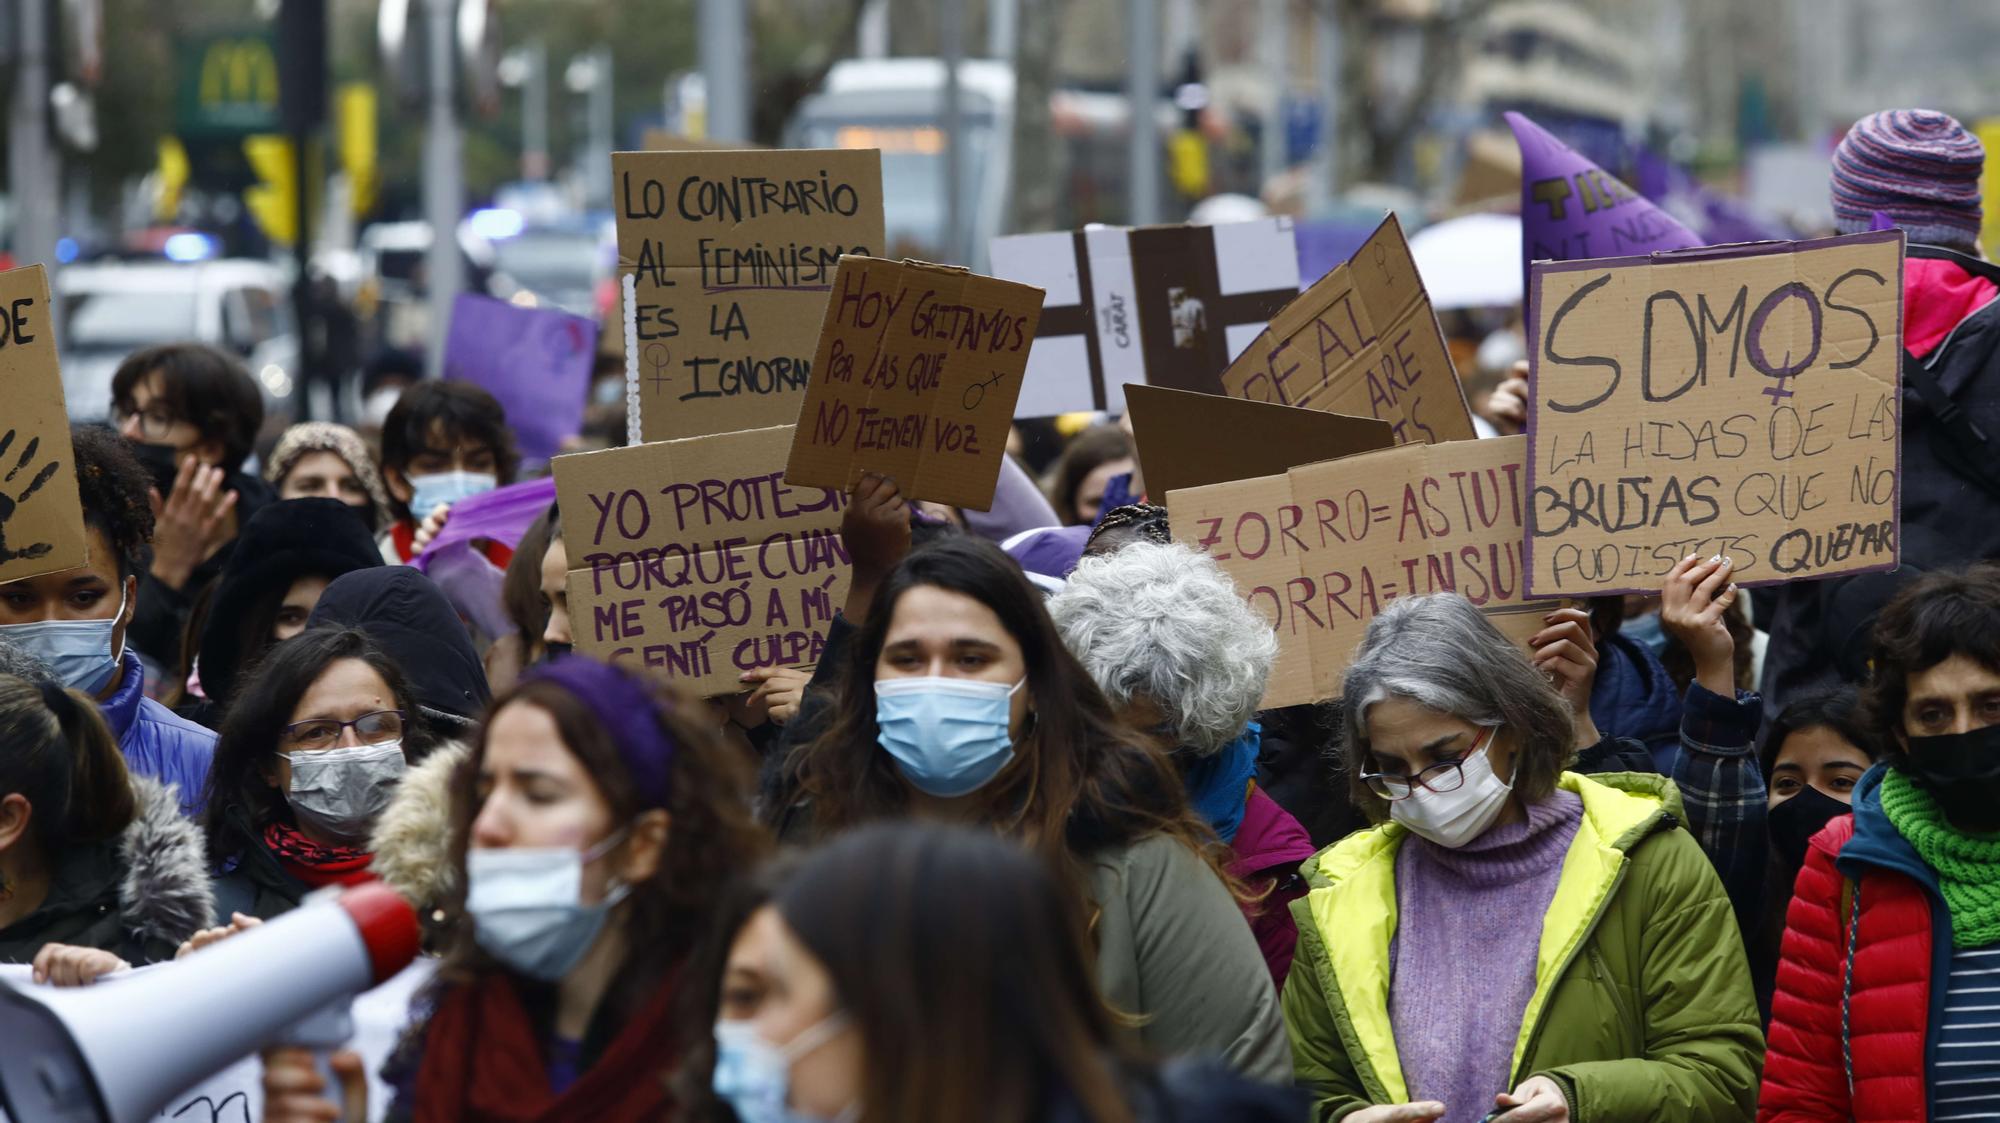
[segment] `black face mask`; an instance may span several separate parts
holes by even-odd
[[[1907,755],[1900,767],[1931,794],[1954,826],[1982,832],[2000,827],[2000,723],[1962,733],[1908,738]]]
[[[545,643],[545,653],[540,662],[548,663],[571,653],[573,645],[568,643]]]
[[[181,453],[170,446],[128,440],[127,444],[140,464],[152,479],[155,487],[163,500],[171,495],[178,473],[178,463]]]
[[[351,508],[361,520],[371,536],[379,533],[378,524],[378,511],[374,503],[370,501],[359,505],[350,505]]]
[[[1808,785],[1797,794],[1769,810],[1767,824],[1771,848],[1793,871],[1802,867],[1809,840],[1831,820],[1850,811],[1850,806]]]

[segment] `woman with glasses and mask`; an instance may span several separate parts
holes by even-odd
[[[458,892],[445,911],[465,917],[452,931],[434,983],[415,1005],[422,1013],[384,1074],[398,1093],[387,1120],[636,1123],[681,1117],[666,1078],[697,1043],[683,1033],[682,1010],[711,1003],[714,996],[687,966],[698,943],[710,934],[727,885],[749,874],[766,851],[767,837],[750,816],[748,767],[719,742],[706,707],[668,694],[619,669],[574,655],[525,672],[520,685],[497,701],[452,792],[451,839]],[[266,1123],[335,1118],[311,1053],[280,1050],[265,1059]],[[349,1054],[333,1059],[350,1105],[366,1094],[358,1059]]]
[[[1665,776],[1615,773],[1591,779],[1563,770],[1574,751],[1573,709],[1521,652],[1464,597],[1442,594],[1396,600],[1371,622],[1343,683],[1343,754],[1362,804],[1383,823],[1327,848],[1304,865],[1310,891],[1293,905],[1300,942],[1282,999],[1301,1083],[1313,1092],[1318,1120],[1479,1122],[1498,1110],[1506,1123],[1746,1118],[1755,1101],[1762,1041],[1744,953],[1722,885],[1695,841],[1679,825],[1679,797]]]
[[[329,885],[355,883],[370,877],[370,833],[412,761],[421,760],[435,742],[399,666],[361,632],[347,629],[314,628],[275,647],[241,684],[223,723],[210,776],[204,820],[210,858],[216,871],[217,919],[226,923],[235,914],[263,920],[290,911],[308,891]]]
[[[1778,967],[1759,1116],[1763,1120],[1974,1120],[2000,1116],[2000,1111],[2000,880],[2000,566],[1988,563],[1923,575],[1883,607],[1872,632],[1870,681],[1863,695],[1864,728],[1887,753],[1852,786],[1850,814],[1835,817],[1808,841],[1787,919]]]

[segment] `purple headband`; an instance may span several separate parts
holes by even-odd
[[[678,747],[656,718],[657,699],[640,680],[624,671],[582,655],[570,654],[523,672],[520,682],[546,681],[561,686],[586,705],[607,728],[644,806],[667,808],[672,789],[671,771]]]

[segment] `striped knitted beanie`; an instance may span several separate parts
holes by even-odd
[[[1982,216],[1980,179],[1985,155],[1980,141],[1947,113],[1923,109],[1883,110],[1857,122],[1836,149],[1832,161],[1831,193],[1836,225],[1843,234],[1865,231],[1872,228],[1875,212],[1883,212],[1916,243],[1977,247]]]

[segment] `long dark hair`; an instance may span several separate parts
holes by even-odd
[[[1210,830],[1189,810],[1179,777],[1165,756],[1139,742],[1120,723],[1109,703],[1061,639],[1037,592],[1008,555],[983,539],[945,538],[910,554],[884,581],[851,643],[834,694],[833,716],[825,732],[796,751],[792,764],[816,830],[827,835],[857,823],[903,815],[909,807],[909,792],[888,754],[878,747],[874,670],[898,602],[913,588],[933,587],[969,597],[993,611],[1024,653],[1032,723],[1015,744],[1019,760],[979,792],[980,820],[1040,851],[1080,894],[1084,883],[1084,862],[1098,851],[1158,833],[1171,835],[1203,856],[1221,873],[1219,846]]]
[[[1784,743],[1792,735],[1817,728],[1829,729],[1858,748],[1872,761],[1881,759],[1883,749],[1875,732],[1865,724],[1860,702],[1853,688],[1843,686],[1822,688],[1800,695],[1787,704],[1767,728],[1759,748],[1760,767],[1768,783]]]
[[[724,911],[706,973],[696,978],[706,1002],[690,1023],[690,1034],[705,1038],[719,1011],[717,999],[731,943],[752,914],[767,903],[831,977],[836,998],[864,1042],[863,1122],[981,1119],[990,1123],[1026,1123],[1046,1117],[1055,1101],[1067,1099],[1091,1123],[1126,1123],[1133,1118],[1121,1073],[1136,1063],[1096,985],[1083,910],[1035,856],[981,830],[903,821],[862,827],[772,869],[740,889]],[[691,1053],[680,1082],[688,1095],[705,1091],[713,1049]]]
[[[365,663],[381,677],[405,716],[404,752],[412,762],[423,759],[435,741],[421,716],[407,680],[397,663],[359,630],[341,627],[316,627],[270,648],[263,660],[241,680],[222,722],[207,782],[203,823],[211,859],[219,864],[236,854],[244,844],[242,828],[257,829],[288,814],[284,796],[270,783],[267,770],[299,701],[331,664],[351,659]]]
[[[708,931],[727,886],[748,874],[769,851],[770,837],[751,815],[752,776],[747,762],[724,744],[703,703],[651,682],[654,719],[675,745],[670,781],[668,842],[653,876],[631,885],[626,914],[627,960],[592,1025],[588,1046],[620,1026],[654,993],[654,985],[685,960]],[[647,810],[611,732],[586,703],[556,682],[530,679],[494,700],[468,757],[452,776],[451,849],[457,886],[443,908],[449,916],[465,917],[466,859],[472,827],[482,804],[477,781],[494,715],[513,704],[533,705],[553,718],[563,745],[576,757],[619,823],[629,822]],[[465,983],[508,968],[477,945],[470,921],[455,925],[447,938],[439,978],[444,985]]]
[[[137,804],[122,755],[93,700],[53,684],[37,685],[11,675],[0,676],[0,795],[21,794],[31,806],[31,833],[44,861],[54,865],[64,844],[96,841],[119,834],[136,818]]]

